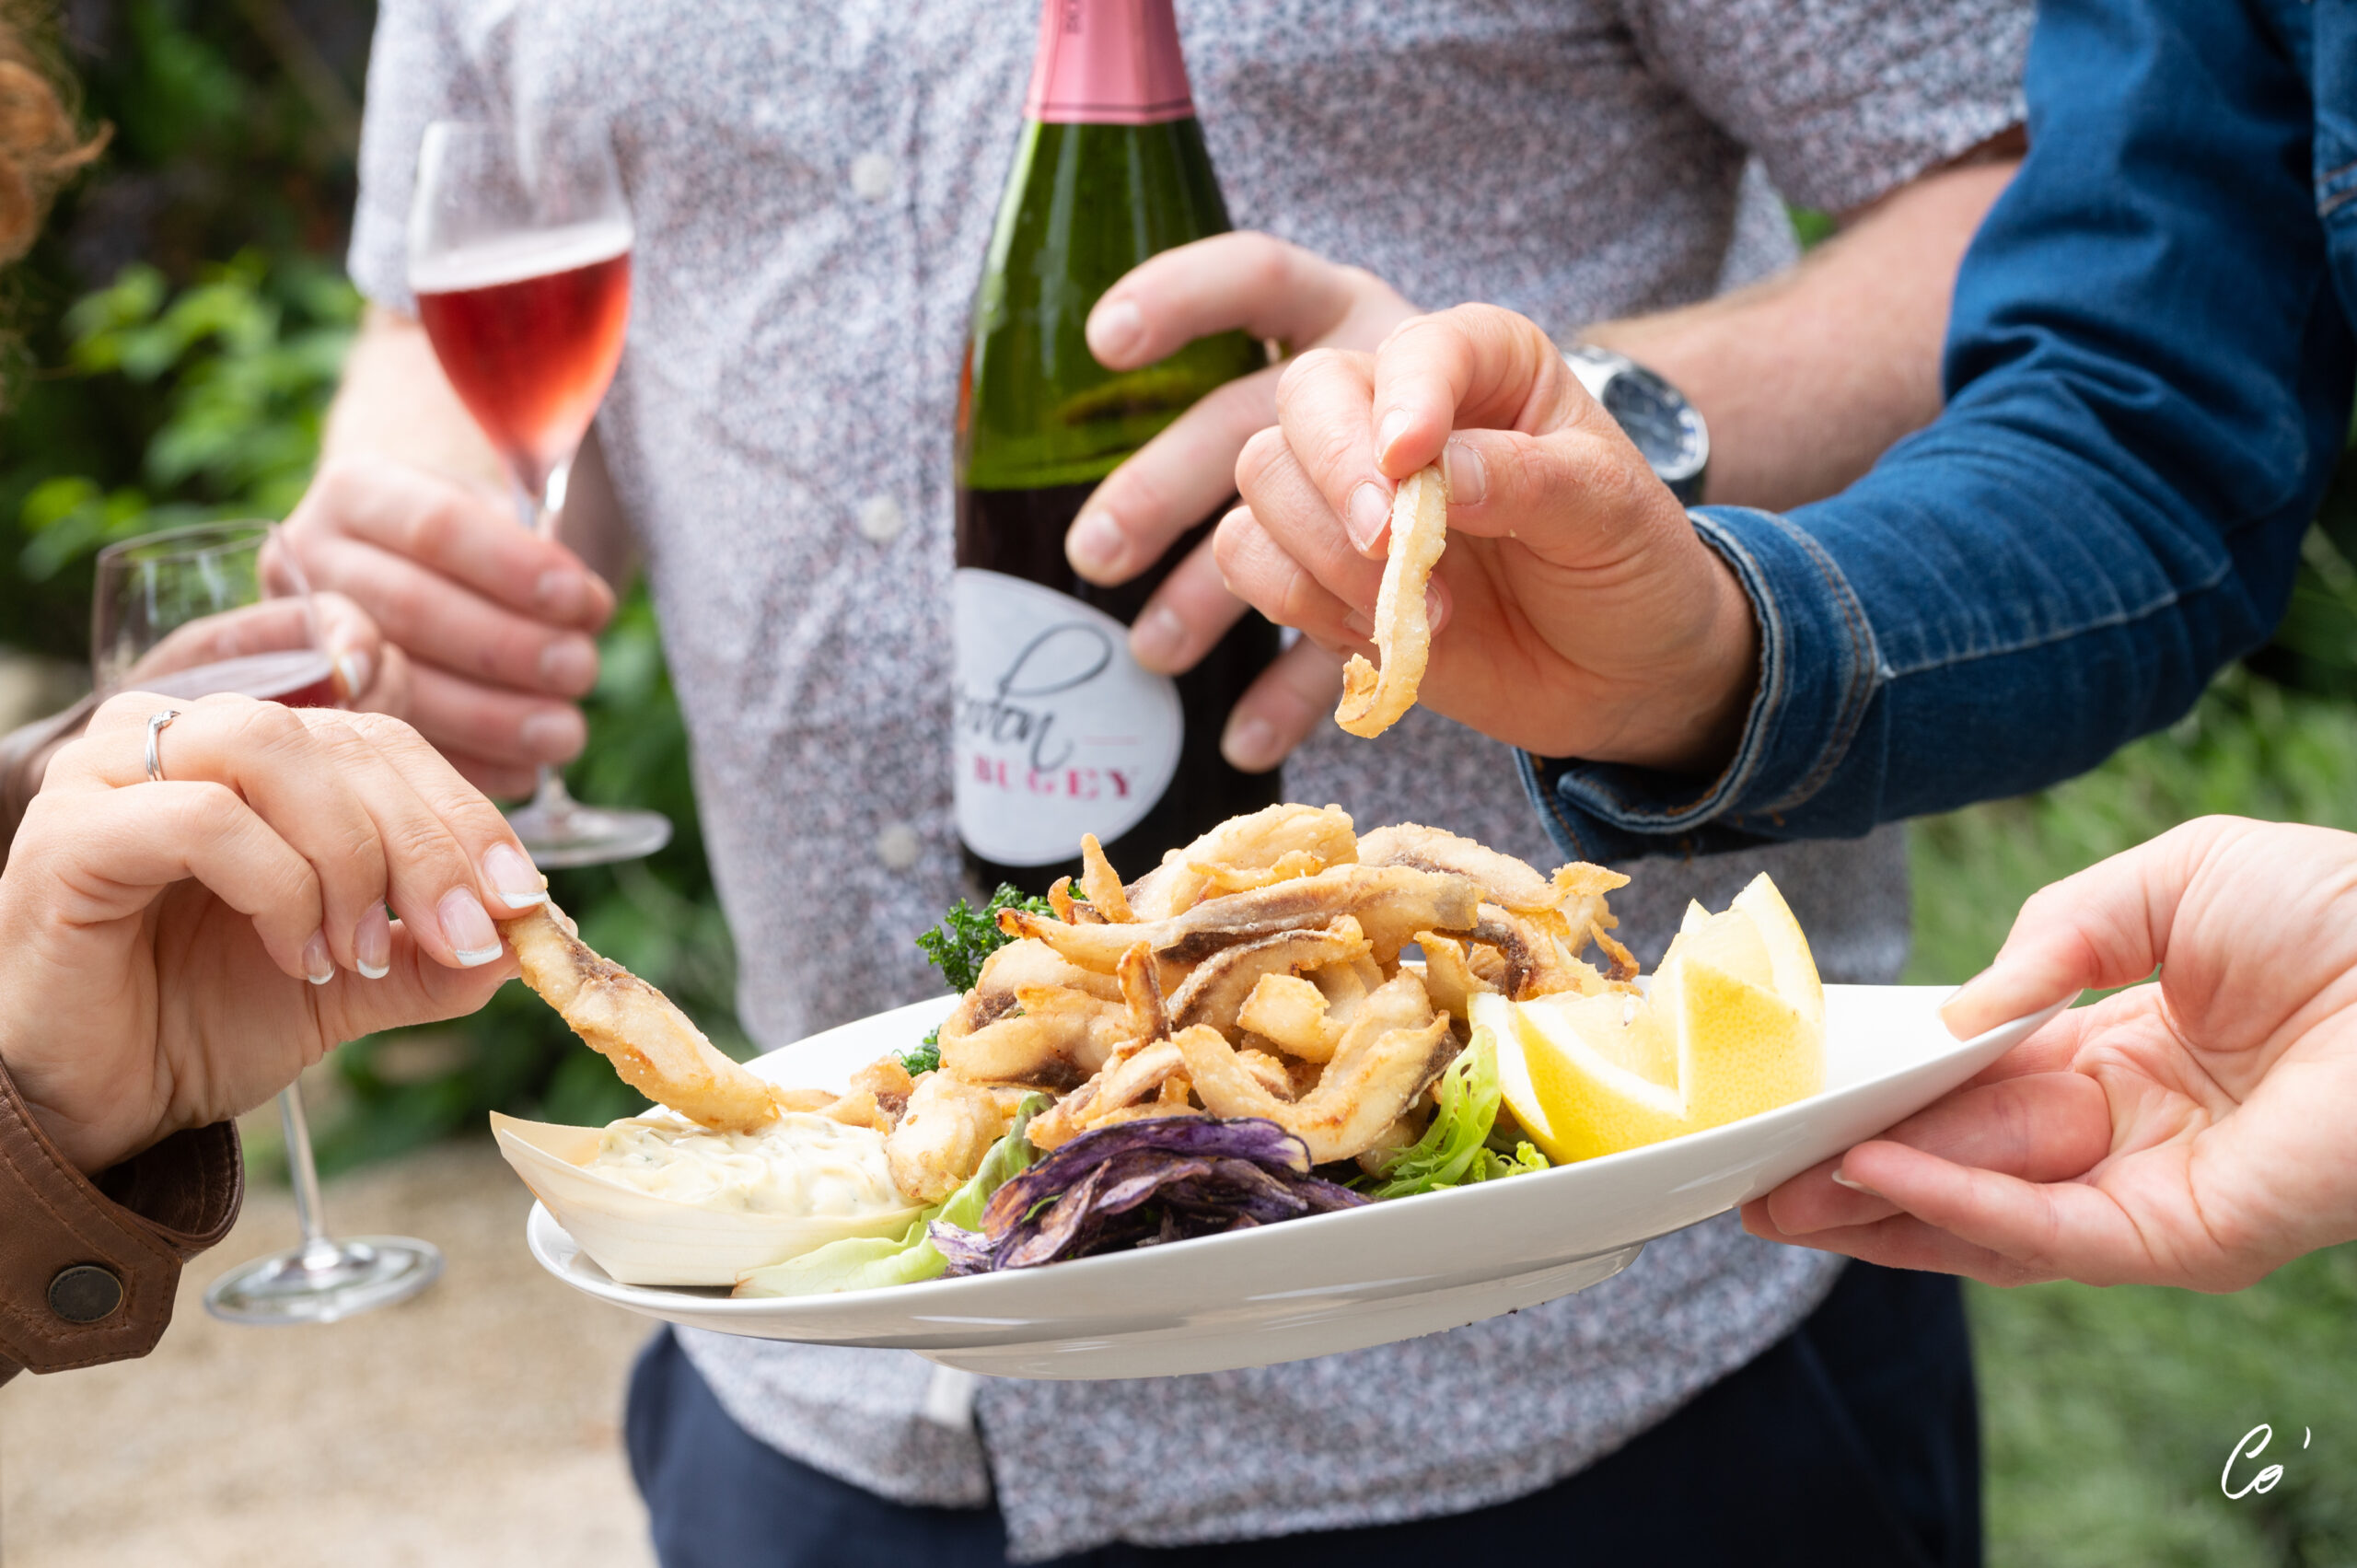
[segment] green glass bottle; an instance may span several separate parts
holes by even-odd
[[[1121,874],[1134,877],[1219,820],[1280,799],[1281,775],[1239,773],[1220,757],[1217,741],[1230,708],[1278,650],[1276,628],[1249,613],[1193,669],[1174,679],[1145,672],[1128,656],[1124,630],[1165,575],[1209,532],[1216,513],[1178,540],[1154,569],[1111,590],[1086,584],[1065,563],[1063,535],[1095,484],[1205,393],[1267,363],[1262,345],[1237,331],[1197,341],[1159,363],[1120,374],[1098,365],[1084,341],[1087,314],[1109,286],[1149,256],[1230,227],[1186,80],[1170,0],[1045,0],[1026,122],[976,298],[958,411],[955,633],[956,814],[970,871],[984,889],[1004,880],[1035,892],[1076,868],[1080,835],[1095,832]]]

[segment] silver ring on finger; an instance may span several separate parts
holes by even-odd
[[[146,776],[152,782],[164,782],[158,742],[159,733],[180,715],[180,710],[165,709],[152,714],[146,725],[145,759]]]

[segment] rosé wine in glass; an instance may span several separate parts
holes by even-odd
[[[318,649],[301,648],[248,655],[142,679],[141,687],[165,696],[190,699],[218,693],[235,693],[294,707],[338,707],[343,704],[335,689],[333,666],[329,655]]]
[[[580,445],[619,366],[628,324],[632,231],[627,224],[606,222],[493,238],[427,259],[411,273],[420,318],[447,376],[488,439],[536,496]]]

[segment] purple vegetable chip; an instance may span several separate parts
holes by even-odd
[[[1265,1119],[1218,1120],[1193,1114],[1143,1119],[1081,1134],[1004,1184],[987,1205],[981,1234],[936,1225],[932,1232],[954,1275],[1021,1267],[1224,1232],[1361,1205],[1364,1196],[1310,1174],[1306,1147],[1298,1138]]]

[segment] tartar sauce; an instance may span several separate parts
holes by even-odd
[[[713,1210],[839,1217],[892,1211],[911,1206],[892,1180],[880,1132],[808,1113],[784,1113],[757,1132],[715,1132],[664,1113],[618,1121],[604,1128],[598,1151],[585,1169],[646,1193]]]

